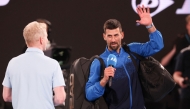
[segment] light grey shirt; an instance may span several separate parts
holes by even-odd
[[[54,109],[53,98],[52,100],[53,94],[53,88],[59,86],[65,86],[65,84],[61,69],[59,64],[57,61],[46,56],[44,54],[40,49],[34,48],[28,48],[25,53],[18,56],[10,60],[9,64],[8,65],[4,79],[2,84],[7,87],[12,88],[12,104],[14,109]]]

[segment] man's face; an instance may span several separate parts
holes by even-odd
[[[186,26],[186,28],[190,36],[190,21],[189,21]]]
[[[111,29],[113,30],[107,29],[106,29],[105,33],[103,33],[104,40],[107,42],[108,49],[111,50],[116,50],[116,52],[119,48],[120,50],[121,44],[121,40],[122,40],[124,36],[123,32],[121,32],[119,28],[115,28],[117,29]]]

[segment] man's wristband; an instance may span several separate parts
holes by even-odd
[[[148,29],[154,26],[152,22],[150,25],[146,26],[147,30]]]

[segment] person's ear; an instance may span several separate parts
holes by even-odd
[[[124,32],[121,32],[122,38],[123,40],[124,36]]]
[[[40,44],[41,44],[45,43],[42,41],[44,40],[41,36],[40,38],[39,41],[40,39]]]
[[[107,34],[103,33],[103,37],[106,42],[106,35]]]

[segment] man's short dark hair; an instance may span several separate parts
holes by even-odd
[[[121,32],[122,30],[121,23],[119,21],[115,19],[111,19],[107,20],[104,24],[104,28],[103,26],[104,32],[105,34],[106,29],[110,29],[110,30],[118,28],[119,28]]]

